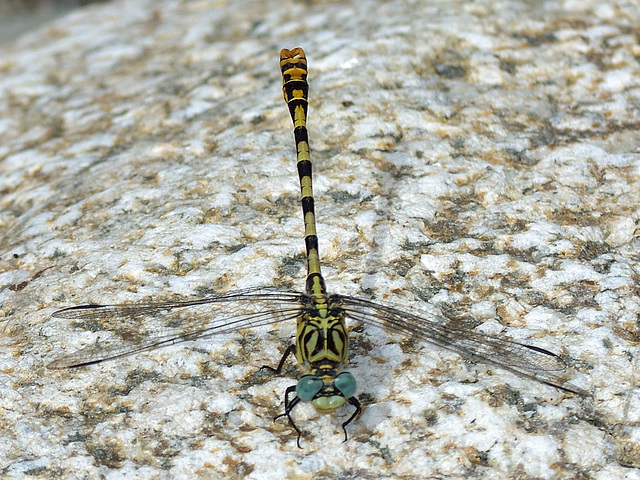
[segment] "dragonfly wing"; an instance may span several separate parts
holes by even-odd
[[[226,304],[236,302],[242,303],[253,302],[257,305],[264,302],[276,303],[281,302],[287,303],[300,302],[301,294],[297,292],[268,287],[259,287],[240,290],[223,294],[185,301],[174,301],[150,303],[138,303],[107,305],[100,305],[92,304],[69,307],[54,312],[51,317],[81,320],[94,320],[102,318],[125,319],[134,319],[142,316],[146,316],[181,308],[206,305]]]
[[[572,393],[586,396],[587,392],[567,382],[563,374],[567,368],[566,363],[557,355],[541,348],[516,342],[504,337],[479,333],[453,324],[441,315],[431,314],[421,316],[405,312],[395,308],[352,297],[342,297],[342,304],[347,317],[365,324],[379,327],[428,342],[455,352],[466,358],[476,362],[493,364],[505,369]]]
[[[111,332],[111,338],[99,341],[69,355],[58,358],[49,364],[48,368],[60,369],[96,363],[183,342],[289,320],[298,316],[300,312],[300,293],[271,289],[252,289],[190,301],[140,304],[106,305],[89,305],[67,308],[54,313],[53,317],[75,319],[97,330]]]

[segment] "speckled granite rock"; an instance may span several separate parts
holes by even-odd
[[[640,138],[639,9],[630,2],[415,1],[411,2],[177,2],[169,1],[113,2],[76,12],[0,49],[0,320],[0,470],[5,478],[545,478],[640,478],[640,411],[637,385]],[[479,331],[505,334],[560,353],[572,364],[574,382],[593,394],[582,399],[483,365],[472,366],[457,355],[371,329],[354,334],[352,360],[366,408],[343,444],[340,425],[347,413],[319,417],[306,405],[295,412],[304,434],[300,451],[286,422],[272,422],[293,379],[261,374],[259,366],[276,362],[294,334],[290,324],[155,351],[69,372],[46,370],[46,363],[99,338],[92,327],[49,317],[56,309],[77,303],[164,300],[258,285],[303,286],[304,260],[290,121],[279,92],[278,49],[303,45],[309,57],[311,92],[310,125],[321,251],[330,290],[382,299],[419,311],[429,302],[456,318],[472,317]]]

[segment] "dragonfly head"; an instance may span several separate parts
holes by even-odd
[[[356,381],[352,374],[348,372],[342,372],[334,377],[321,377],[317,375],[305,375],[301,377],[296,386],[296,394],[301,401],[311,402],[318,413],[330,413],[345,403],[345,401],[354,395],[356,388]]]

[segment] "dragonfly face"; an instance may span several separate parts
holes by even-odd
[[[356,381],[352,374],[348,372],[342,372],[336,375],[334,371],[321,376],[308,374],[301,377],[296,386],[296,394],[301,401],[310,401],[318,413],[326,414],[331,413],[336,409],[344,404],[346,400],[350,398],[354,395],[356,388]]]

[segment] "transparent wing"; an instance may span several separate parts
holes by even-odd
[[[334,296],[340,298],[347,317],[367,325],[376,326],[428,342],[455,352],[466,358],[476,362],[493,364],[502,368],[546,384],[577,394],[586,396],[587,392],[569,383],[562,375],[568,365],[557,355],[541,348],[515,342],[507,338],[475,332],[455,325],[441,315],[427,314],[420,316],[402,311],[398,309],[357,298],[344,296]]]
[[[133,354],[183,342],[294,319],[299,315],[303,294],[271,288],[257,288],[237,291],[190,301],[137,304],[105,305],[85,305],[66,308],[53,313],[53,317],[71,319],[81,322],[88,329],[111,332],[111,338],[99,341],[69,355],[58,358],[49,364],[47,368],[60,369],[97,363]]]

